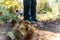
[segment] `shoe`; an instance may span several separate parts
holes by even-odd
[[[36,20],[32,20],[36,22],[39,20],[35,19]]]
[[[32,20],[31,24],[35,24],[37,22],[33,21]]]

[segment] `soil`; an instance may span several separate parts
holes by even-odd
[[[45,23],[37,22],[37,26],[38,25],[36,28],[40,30],[41,30],[41,32],[45,31],[47,34],[47,31],[52,32],[58,34],[59,34],[58,38],[60,35],[60,19],[58,19],[54,21],[49,21]],[[3,24],[4,25],[0,26],[0,40],[8,40],[6,36],[6,34],[7,32],[13,30],[10,28],[13,28],[8,26],[11,26],[11,23],[9,23],[5,24],[7,23]],[[41,27],[42,26],[44,27]],[[47,36],[47,38],[48,38],[48,37]]]

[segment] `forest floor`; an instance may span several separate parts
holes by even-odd
[[[45,23],[42,23],[41,25],[41,22],[37,22],[37,24],[39,24],[36,28],[39,28],[37,29],[42,30],[52,32],[58,34],[59,34],[60,37],[60,19],[58,19],[54,21],[49,21]],[[7,27],[11,24],[5,24],[1,26],[0,29],[0,40],[7,40],[6,33],[7,31],[11,31],[11,27]],[[43,27],[41,27],[42,24]]]
[[[44,30],[47,34],[47,31],[52,32],[58,34],[59,34],[58,38],[59,37],[60,39],[60,22],[60,18],[58,19],[57,19],[54,21],[50,21],[50,20],[47,22],[42,22],[44,23],[39,22],[35,23],[38,25],[35,27],[43,32]],[[9,23],[5,24],[7,23],[3,24],[4,25],[0,26],[0,40],[8,40],[6,36],[6,33],[12,30],[12,27],[8,27],[11,26],[11,23]],[[41,16],[39,15],[38,13],[39,17]],[[54,15],[54,17],[55,17],[55,16]]]

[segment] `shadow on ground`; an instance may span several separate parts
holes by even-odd
[[[52,32],[60,34],[60,19],[56,19],[55,21],[47,21],[44,23],[43,21],[42,26],[44,27],[38,26],[37,27],[39,30],[43,30]],[[39,21],[38,24],[40,23]]]

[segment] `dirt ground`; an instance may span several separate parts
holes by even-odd
[[[47,22],[44,24],[45,23],[41,24],[40,22],[36,23],[39,24],[36,28],[39,28],[37,29],[42,30],[52,32],[59,34],[60,37],[60,19],[55,20],[57,21],[51,21]],[[6,36],[6,33],[9,31],[11,31],[11,27],[7,27],[11,25],[10,22],[9,24],[5,24],[0,27],[0,40],[8,40]],[[41,27],[42,24],[43,27]]]

